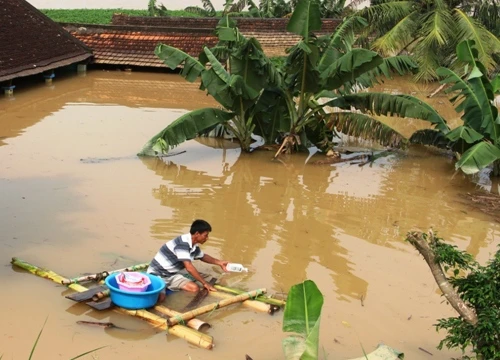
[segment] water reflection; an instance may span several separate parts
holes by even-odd
[[[187,228],[194,218],[205,217],[214,225],[214,237],[211,242],[223,258],[240,260],[255,267],[269,269],[273,276],[275,289],[284,288],[307,277],[308,268],[315,263],[326,269],[337,289],[337,297],[358,299],[367,292],[368,284],[363,278],[353,274],[357,264],[352,263],[343,242],[353,236],[373,244],[400,249],[404,234],[412,228],[434,226],[453,240],[461,241],[456,234],[470,234],[468,249],[474,256],[491,241],[493,234],[488,226],[471,226],[472,219],[463,204],[457,202],[457,193],[472,190],[473,186],[462,176],[443,178],[443,169],[452,168],[451,160],[415,151],[406,156],[396,155],[381,159],[368,166],[361,167],[347,164],[338,167],[305,165],[303,156],[295,155],[281,161],[271,161],[271,153],[240,154],[238,149],[215,149],[197,145],[193,150],[168,159],[141,158],[142,162],[162,179],[161,184],[153,189],[153,195],[162,205],[172,209],[172,218],[155,220],[151,228],[152,236],[166,240],[176,235],[180,227]],[[213,167],[202,169],[197,165],[201,152]]]

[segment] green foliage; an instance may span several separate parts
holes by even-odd
[[[160,16],[166,16],[168,15],[168,11],[164,5],[163,4],[157,5],[157,0],[149,0],[148,7],[148,15],[153,17]]]
[[[89,24],[96,24],[107,25],[111,24],[113,14],[118,13],[133,16],[149,16],[149,10],[112,9],[41,9],[42,12],[54,21],[66,23]],[[167,13],[162,14],[174,17],[195,17],[202,16],[182,10],[167,10]]]
[[[118,13],[134,16],[148,16],[148,10],[136,10],[114,9],[75,9],[71,10],[63,9],[41,9],[42,12],[54,21],[68,23],[91,24],[102,24],[104,25],[111,24],[113,14]]]
[[[444,122],[440,124],[431,121],[436,125],[435,129],[418,130],[411,137],[409,142],[435,146],[452,150],[457,154],[459,158],[455,166],[467,174],[473,174],[488,166],[493,165],[493,175],[500,175],[496,173],[500,159],[500,118],[498,110],[494,103],[495,95],[499,93],[500,75],[495,76],[491,81],[485,67],[478,59],[479,55],[475,41],[469,40],[460,43],[457,47],[457,59],[465,65],[463,72],[458,73],[448,68],[438,68],[436,72],[442,78],[441,83],[450,87],[445,91],[451,95],[450,101],[455,105],[456,112],[461,113],[463,124],[452,130]]]
[[[471,255],[446,243],[441,238],[435,237],[436,241],[432,249],[436,255],[436,259],[450,275],[448,279],[464,302],[475,310],[479,322],[475,325],[469,324],[460,317],[453,317],[445,319],[439,319],[436,326],[437,330],[445,329],[448,335],[439,343],[439,350],[444,346],[451,348],[458,348],[464,351],[467,347],[472,346],[473,351],[484,359],[500,359],[500,248],[489,262],[483,266],[477,263]]]
[[[243,150],[249,151],[252,133],[263,137],[267,145],[282,141],[284,151],[291,151],[317,146],[324,150],[331,149],[336,126],[341,124],[334,119],[342,119],[342,129],[348,135],[368,135],[385,144],[401,143],[400,135],[383,125],[372,127],[378,120],[367,115],[361,118],[358,111],[368,110],[375,114],[390,112],[402,116],[423,117],[437,126],[444,122],[429,106],[411,98],[395,97],[388,94],[354,94],[360,86],[370,87],[381,76],[389,77],[393,73],[401,74],[414,70],[416,66],[409,57],[403,56],[384,59],[373,51],[353,47],[355,30],[367,24],[361,17],[352,17],[345,19],[335,32],[327,36],[317,37],[314,33],[322,28],[319,0],[299,0],[287,26],[288,31],[299,35],[303,38],[288,50],[288,56],[278,62],[267,57],[258,41],[253,38],[247,39],[238,31],[235,21],[226,14],[220,21],[216,30],[220,42],[212,49],[205,48],[197,60],[177,49],[162,44],[157,47],[156,54],[172,69],[182,66],[181,75],[189,81],[201,79],[200,89],[205,90],[233,117],[230,121],[221,117],[218,121],[239,140]],[[176,140],[171,136],[164,136],[162,141],[157,137],[146,145],[167,151],[181,141],[201,134],[216,125],[217,119],[204,118],[206,126],[195,127],[198,133],[194,133],[192,122],[196,117],[187,117],[174,124],[181,134]],[[336,106],[345,110],[337,117],[330,116],[324,106]],[[144,148],[141,154],[150,154],[152,149]],[[162,134],[174,134],[168,130]],[[185,121],[186,128],[182,129]]]
[[[457,45],[464,40],[473,40],[478,44],[479,58],[488,71],[492,71],[496,65],[495,57],[500,51],[500,40],[489,31],[497,32],[500,12],[498,5],[490,6],[491,1],[439,0],[428,1],[412,0],[385,0],[383,1],[372,1],[372,5],[359,11],[359,14],[367,19],[370,25],[365,34],[375,38],[375,41],[371,44],[372,48],[386,56],[405,53],[413,55],[419,66],[419,70],[416,76],[416,80],[430,81],[438,79],[439,75],[435,70],[441,66],[450,67],[458,65],[454,52]]]
[[[307,280],[302,283],[292,286],[288,295],[283,318],[283,331],[296,333],[283,340],[283,349],[287,360],[297,359],[306,360],[311,360],[318,359],[319,333],[319,329],[320,317],[323,304],[323,296],[314,282],[310,280]]]

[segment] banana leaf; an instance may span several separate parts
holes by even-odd
[[[314,282],[310,280],[307,280],[302,283],[292,286],[287,298],[287,303],[285,307],[283,322],[283,332],[295,332],[297,334],[285,338],[282,343],[286,359],[289,360],[295,359],[308,360],[318,359],[319,331],[319,327],[321,311],[323,304],[323,296]]]
[[[428,145],[433,146],[444,149],[448,149],[451,148],[451,143],[441,131],[434,129],[422,129],[414,132],[411,136],[409,140],[412,144]]]
[[[462,139],[469,144],[471,144],[475,143],[480,140],[483,139],[483,135],[479,133],[473,129],[469,127],[463,126],[459,126],[448,133],[446,136],[450,141],[457,141],[460,139]]]
[[[327,122],[328,126],[335,126],[336,130],[346,135],[369,140],[376,141],[384,146],[397,147],[406,147],[408,140],[401,134],[387,125],[376,119],[364,114],[345,112],[338,112],[330,115]]]
[[[362,112],[369,112],[373,114],[380,115],[404,117],[419,119],[428,121],[445,134],[449,132],[449,128],[444,119],[438,114],[436,110],[424,102],[418,99],[408,95],[393,95],[382,93],[377,93],[362,93],[347,95],[328,101],[324,106],[338,107],[342,109],[349,110],[353,107]]]
[[[159,44],[155,49],[155,55],[159,57],[168,66],[173,70],[174,70],[182,64],[184,65],[180,73],[186,80],[190,82],[194,82],[200,76],[202,72],[205,68],[199,61],[182,51],[176,48],[163,44]]]
[[[478,172],[482,169],[493,163],[495,161],[500,159],[500,148],[486,141],[482,141],[469,149],[464,153],[462,155],[459,161],[455,165],[456,169],[461,169],[464,173],[469,174],[473,174]]]
[[[210,130],[217,125],[226,122],[234,117],[234,114],[223,110],[212,108],[204,108],[198,110],[192,111],[182,116],[173,122],[147,142],[139,154],[139,156],[155,156],[159,154],[166,154],[172,148],[187,140],[190,140],[203,133]]]
[[[360,76],[376,68],[384,62],[381,56],[374,52],[366,49],[357,48],[348,52],[332,63],[319,75],[322,82],[321,86],[325,90],[332,90],[337,89],[355,80]]]
[[[496,142],[500,137],[500,125],[498,109],[493,105],[494,95],[494,87],[489,80],[487,71],[483,64],[475,60],[477,57],[478,52],[474,45],[474,41],[462,41],[457,47],[457,55],[460,60],[468,63],[472,68],[466,80],[451,70],[446,68],[441,68],[437,69],[437,74],[443,78],[441,84],[453,84],[447,92],[458,92],[450,101],[457,103],[456,112],[463,112],[462,120],[464,121],[464,125],[469,127],[481,134],[489,136],[489,140]]]
[[[307,39],[310,33],[321,29],[321,16],[319,4],[318,0],[299,0],[287,26],[287,31],[294,33]]]

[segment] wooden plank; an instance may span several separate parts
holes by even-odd
[[[104,285],[101,285],[82,292],[78,292],[65,296],[65,297],[69,299],[77,302],[81,302],[89,300],[91,300],[93,296],[100,292],[102,292],[108,288]]]
[[[86,304],[96,310],[103,311],[101,310],[106,310],[112,308],[114,305],[109,297],[104,300],[99,302],[92,301],[86,302]]]
[[[195,308],[208,296],[209,292],[206,288],[202,288],[196,295],[184,308],[181,312],[185,312],[194,308]],[[216,278],[212,278],[209,282],[210,285],[214,286],[217,280]]]

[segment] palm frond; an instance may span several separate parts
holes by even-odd
[[[402,18],[394,27],[393,27],[382,36],[380,37],[373,43],[372,48],[385,56],[397,54],[407,47],[413,40],[419,25],[415,20],[417,17],[417,12],[413,12]]]
[[[414,1],[395,1],[389,1],[366,7],[358,11],[355,15],[361,16],[368,20],[372,28],[383,27],[384,23],[390,23],[397,22],[408,15],[413,12]]]
[[[454,37],[454,24],[452,16],[447,9],[438,9],[429,13],[424,23],[420,24],[423,28],[420,32],[422,35],[421,43],[427,48],[438,47],[445,45],[450,39]]]
[[[395,73],[401,76],[406,74],[415,72],[418,68],[418,65],[413,61],[412,57],[405,55],[401,55],[385,58],[383,59],[383,63],[373,70],[369,72],[363,74],[355,80],[355,82],[365,88],[369,88],[376,84],[380,84],[379,79],[383,76],[390,79],[394,73]]]
[[[442,64],[441,63],[442,58],[436,53],[435,49],[428,47],[427,44],[418,43],[414,50],[413,56],[418,65],[419,69],[418,73],[414,76],[416,81],[433,81],[439,77],[436,71]]]
[[[458,32],[455,34],[457,41],[457,43],[461,41],[470,39],[475,41],[475,46],[479,53],[479,59],[490,72],[494,68],[495,64],[492,54],[496,53],[500,53],[500,41],[497,37],[487,30],[477,21],[458,9],[454,9],[454,19],[457,25]]]
[[[404,136],[389,126],[376,119],[364,114],[349,112],[338,112],[329,115],[327,119],[327,127],[331,129],[333,126],[339,132],[346,135],[367,140],[375,141],[384,146],[395,147],[405,147],[408,141]]]

